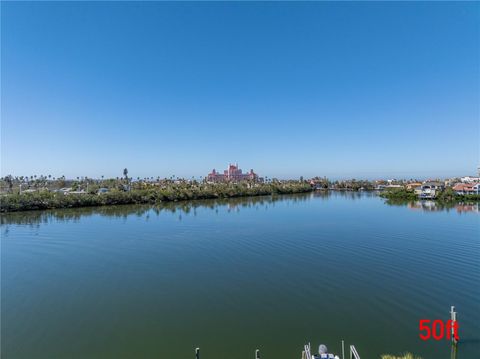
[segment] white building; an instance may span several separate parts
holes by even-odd
[[[466,183],[473,183],[480,182],[480,177],[476,177],[467,176],[460,178],[461,182]]]

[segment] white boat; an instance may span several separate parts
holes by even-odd
[[[323,344],[320,344],[318,350],[318,354],[312,354],[310,342],[309,344],[304,345],[304,349],[302,352],[302,359],[340,359],[340,356],[333,353],[329,353],[327,346]],[[360,359],[360,357],[354,346],[355,345],[350,345],[350,359]],[[345,353],[344,344],[342,340],[342,359],[345,359]]]

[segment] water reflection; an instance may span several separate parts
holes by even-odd
[[[0,215],[0,224],[4,229],[3,234],[8,233],[8,225],[25,225],[36,226],[53,221],[67,221],[78,222],[82,217],[97,216],[125,219],[130,216],[143,217],[148,221],[151,215],[158,216],[162,213],[169,213],[175,216],[180,222],[187,215],[197,216],[198,209],[210,209],[217,214],[221,212],[234,213],[240,212],[242,208],[254,208],[258,210],[267,210],[278,202],[287,200],[291,203],[303,202],[314,198],[327,200],[331,197],[341,197],[356,201],[366,197],[370,198],[379,196],[377,192],[371,191],[338,191],[318,190],[311,193],[236,198],[209,200],[167,202],[156,205],[126,205],[91,207],[34,211],[16,212]],[[396,200],[384,200],[385,204],[393,206],[404,206],[412,210],[430,211],[447,211],[454,210],[459,213],[472,212],[479,213],[479,203],[444,203],[431,200],[414,201]]]
[[[458,213],[463,213],[470,212],[479,213],[479,203],[468,203],[463,202],[455,203],[450,203],[440,202],[433,200],[403,201],[405,200],[388,200],[384,202],[389,205],[396,206],[405,206],[412,210],[417,210],[430,212],[441,211],[455,211]]]
[[[150,214],[159,215],[162,213],[170,213],[178,217],[178,221],[182,221],[183,216],[191,214],[196,217],[198,208],[214,210],[216,212],[225,211],[229,213],[239,212],[243,208],[252,208],[268,210],[269,207],[274,207],[276,202],[286,200],[294,203],[305,201],[313,196],[318,197],[329,197],[329,193],[307,193],[291,195],[247,197],[224,199],[171,202],[167,202],[156,205],[127,205],[57,209],[37,211],[14,212],[0,215],[0,225],[4,226],[10,224],[35,226],[53,221],[70,221],[77,222],[83,217],[95,215],[104,217],[121,218],[125,219],[129,216],[145,217],[146,221],[150,218]]]

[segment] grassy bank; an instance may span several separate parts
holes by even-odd
[[[8,212],[63,208],[71,208],[127,204],[151,204],[174,201],[242,197],[279,194],[305,193],[313,190],[308,183],[294,181],[263,184],[240,183],[236,184],[197,184],[193,185],[185,184],[173,184],[159,188],[137,189],[128,192],[117,190],[113,190],[104,194],[67,194],[44,191],[30,193],[12,194],[6,194],[0,198],[0,212]]]
[[[393,189],[389,189],[382,192],[380,194],[381,197],[393,200],[414,200],[418,199],[418,197],[414,192],[414,191],[403,189],[405,188],[395,188]]]

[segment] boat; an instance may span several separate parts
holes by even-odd
[[[310,343],[304,345],[304,349],[302,352],[302,359],[340,359],[340,356],[330,352],[325,344],[320,344],[318,350],[318,354],[312,354],[311,347]],[[361,359],[354,345],[350,345],[350,359]],[[342,340],[342,354],[341,359],[345,359],[345,352],[344,343]]]

